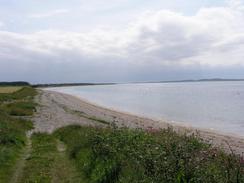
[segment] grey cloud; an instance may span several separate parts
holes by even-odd
[[[244,17],[242,11],[228,7],[220,7],[201,10],[194,16],[184,16],[175,12],[165,11],[153,12],[144,15],[137,21],[124,30],[103,30],[99,29],[88,32],[41,31],[33,33],[25,34],[0,31],[0,76],[1,80],[17,78],[15,80],[23,79],[27,81],[29,77],[32,82],[63,81],[84,81],[102,81],[145,80],[146,78],[154,80],[160,80],[182,77],[186,78],[191,76],[194,77],[208,76],[210,72],[211,68],[215,68],[217,73],[222,73],[217,68],[221,66],[221,70],[226,70],[223,68],[243,68],[244,64],[244,38],[242,30],[244,30],[244,24],[239,17]]]

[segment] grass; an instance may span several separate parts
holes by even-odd
[[[105,129],[101,129],[89,127],[72,126],[59,129],[54,134],[67,145],[68,156],[75,164],[81,175],[86,181],[91,183],[134,182],[157,182],[164,183],[177,182],[181,183],[188,182],[209,182],[213,183],[216,182],[229,183],[244,182],[244,168],[241,166],[239,157],[233,155],[229,155],[202,142],[197,137],[191,136],[181,136],[169,129],[154,133],[135,130],[123,129],[115,129],[109,128]]]
[[[0,109],[4,111],[8,114],[12,116],[28,116],[32,115],[35,110],[36,105],[32,100],[35,95],[36,95],[36,91],[33,88],[29,87],[23,87],[23,88],[15,92],[6,94],[0,94],[0,100],[1,106],[0,104]]]
[[[36,94],[35,88],[25,87],[13,93],[1,93],[0,96],[0,183],[6,183],[11,182],[25,183],[29,182],[42,183],[49,182],[64,183],[68,182],[72,183],[82,182],[76,169],[64,152],[59,152],[57,145],[57,139],[52,135],[40,133],[34,134],[31,137],[29,141],[25,133],[33,128],[32,122],[25,120],[22,116],[31,116],[35,111],[36,104],[33,102],[33,98]],[[27,142],[31,141],[31,145]]]
[[[51,182],[52,178],[52,173],[51,171],[54,164],[55,159],[56,149],[55,139],[50,135],[37,133],[38,134],[34,134],[31,138],[32,144],[32,151],[31,156],[27,159],[26,166],[23,173],[22,180],[19,181],[24,183],[28,182],[43,183],[47,182]]]
[[[21,89],[23,87],[17,86],[1,86],[0,89],[0,94],[3,93],[12,93],[17,91]]]
[[[16,92],[12,93],[12,99],[17,100],[23,99],[28,100],[34,99],[33,98],[37,93],[37,92],[34,88],[30,87],[23,87],[23,88]]]
[[[100,123],[106,125],[113,125],[112,123],[102,119],[96,118],[98,117],[88,115],[83,112],[75,110],[70,109],[65,106],[58,104],[59,105],[66,111],[72,114],[79,115],[81,117],[91,120],[91,121]],[[55,102],[54,100],[53,102]]]
[[[23,119],[18,117],[13,117],[20,114],[21,109],[21,115],[31,115],[33,109],[32,103],[32,99],[36,91],[29,87],[24,87],[12,93],[3,93],[5,94],[0,93],[0,182],[8,182],[11,177],[10,175],[14,173],[14,167],[16,162],[20,156],[22,151],[26,144],[26,132],[33,128],[32,122]],[[18,114],[15,112],[19,112]],[[19,111],[16,110],[19,109]]]
[[[66,146],[60,141],[58,140],[56,141],[58,153],[56,156],[56,160],[54,164],[54,168],[52,172],[53,172],[53,177],[52,182],[55,183],[68,183],[85,183],[84,181],[77,170],[74,164],[68,157],[66,153]]]
[[[49,182],[56,183],[81,183],[83,182],[71,161],[66,156],[65,152],[59,151],[57,146],[58,142],[56,138],[52,135],[43,133],[36,133],[31,136],[32,146],[32,151],[30,157],[27,159],[26,163],[21,180],[19,180],[19,183],[51,183]]]
[[[77,114],[81,117],[88,119],[95,122],[101,123],[106,125],[110,125],[111,123],[105,120],[97,118],[93,116],[90,116],[82,112],[74,110],[69,110],[69,112],[76,114]]]
[[[33,97],[37,94],[36,90],[30,87],[24,87],[19,90],[12,93],[0,93],[0,103],[6,102],[4,103],[18,100],[27,100],[32,101],[30,100],[34,98]]]
[[[5,110],[9,115],[18,116],[28,116],[32,115],[35,110],[36,104],[34,102],[30,101],[26,102],[20,101],[21,102],[16,102],[10,103],[3,105],[3,107]]]
[[[9,175],[13,172],[13,168],[21,152],[25,145],[26,139],[26,131],[32,129],[32,122],[21,119],[18,119],[12,118],[5,114],[1,111],[0,114],[0,182],[6,182],[8,181],[10,177]]]

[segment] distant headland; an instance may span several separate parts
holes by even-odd
[[[56,87],[75,86],[80,86],[99,85],[108,85],[121,84],[119,83],[114,82],[106,83],[107,82],[101,83],[94,83],[90,82],[78,83],[48,83],[32,84],[28,82],[22,81],[17,81],[9,82],[3,81],[5,82],[0,82],[0,86],[31,86],[36,88],[43,87]],[[150,81],[132,82],[126,82],[129,83],[169,83],[188,82],[209,82],[228,81],[244,81],[244,79],[231,79],[215,78],[211,78],[209,79],[198,79],[180,80],[174,80],[156,81]],[[125,84],[127,83],[122,83]]]

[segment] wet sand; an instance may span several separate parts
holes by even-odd
[[[58,128],[73,124],[95,126],[103,127],[105,126],[112,125],[120,127],[136,128],[155,131],[154,130],[164,129],[169,127],[173,128],[176,132],[189,135],[192,134],[196,134],[205,141],[223,149],[228,152],[232,151],[236,154],[242,154],[244,151],[244,138],[232,135],[206,130],[188,127],[182,125],[176,124],[171,123],[166,121],[158,121],[146,118],[105,108],[96,105],[80,99],[74,96],[57,92],[44,90],[39,90],[39,93],[35,100],[40,105],[37,107],[37,111],[33,119],[35,127],[35,132],[44,132],[51,133]]]

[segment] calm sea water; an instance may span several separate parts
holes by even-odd
[[[212,129],[217,131],[239,135],[244,137],[244,82],[188,82],[184,83],[158,83],[136,84],[99,85],[97,86],[85,86],[50,88],[53,90],[78,96],[82,98],[105,107],[111,108],[159,120],[166,120],[184,124],[189,126],[207,129]]]

